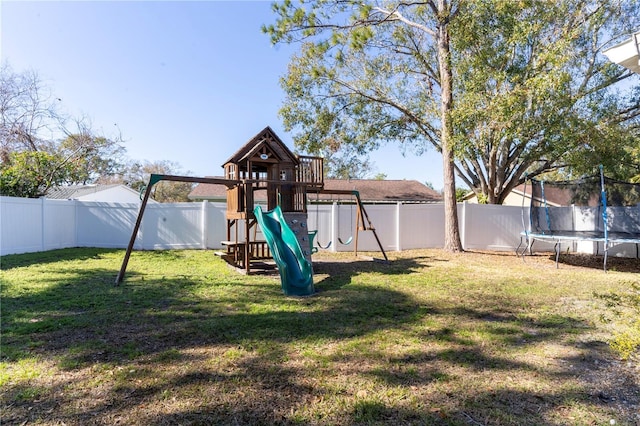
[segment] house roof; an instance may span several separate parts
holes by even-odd
[[[547,203],[552,206],[561,206],[571,197],[563,193],[557,188],[553,188],[545,194]],[[525,189],[525,184],[519,184],[511,190],[511,193],[523,198],[527,200],[525,204],[528,207],[531,201],[531,186],[528,182]],[[463,201],[469,201],[477,198],[475,193],[471,191],[463,197]],[[540,202],[544,201],[540,198],[536,198],[536,201]]]
[[[191,191],[188,195],[189,200],[201,200],[222,201],[226,201],[227,186],[219,184],[198,183]],[[254,201],[266,201],[266,191],[257,191],[254,195]],[[207,176],[207,177],[223,179],[225,177],[214,176]]]
[[[325,179],[324,184],[324,190],[354,190],[358,191],[362,201],[371,202],[427,202],[432,203],[437,202],[441,202],[443,199],[441,194],[416,180],[371,180],[367,179],[351,180],[347,180]],[[319,194],[319,200],[333,200],[340,199],[340,197],[332,194]],[[314,200],[316,195],[310,195]]]
[[[544,198],[539,195],[535,197],[534,201],[538,203],[545,203],[551,207],[569,206],[575,203],[575,192],[569,188],[555,185],[553,181],[545,181]],[[527,207],[531,204],[532,190],[532,184],[528,181],[527,184],[520,184],[513,188],[511,193],[528,200],[524,203]],[[598,193],[594,193],[587,201],[587,205],[598,205],[600,201]],[[467,201],[476,198],[475,192],[470,191],[462,200]]]
[[[48,189],[45,195],[46,198],[53,199],[77,199],[84,196],[104,191],[112,188],[121,187],[126,188],[126,189],[135,193],[132,189],[120,184],[109,184],[107,185],[81,185],[59,186]]]
[[[239,164],[244,162],[255,154],[263,145],[267,144],[278,158],[281,161],[290,161],[297,165],[298,159],[291,151],[269,126],[268,126],[252,138],[229,158],[223,165],[230,163]]]
[[[341,180],[325,179],[324,184],[324,190],[358,191],[363,202],[414,202],[433,203],[442,201],[442,195],[416,180]],[[226,189],[225,185],[199,184],[190,192],[188,198],[194,200],[226,200]],[[315,194],[309,193],[309,202],[314,202],[318,199],[324,202],[341,200],[348,201],[350,196],[330,194]],[[257,201],[266,200],[266,191],[257,191],[254,198]]]

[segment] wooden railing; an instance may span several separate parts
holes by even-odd
[[[307,200],[306,195],[306,185],[298,183],[284,182],[271,182],[268,191],[269,196],[268,203],[268,208],[272,209],[279,204],[284,212],[306,212],[306,204]]]
[[[237,186],[227,189],[227,212],[235,212],[233,213],[243,212],[245,207],[244,186],[242,185],[237,185]]]
[[[324,184],[324,178],[323,159],[322,157],[306,156],[297,156],[300,163],[299,167],[297,169],[297,175],[296,180],[300,183],[309,186],[319,187],[322,188]]]

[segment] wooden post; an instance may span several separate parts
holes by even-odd
[[[251,190],[252,192],[251,183],[245,182],[245,241],[244,254],[245,270],[247,274],[250,274],[250,228],[249,224],[250,220],[250,215],[253,211],[253,203],[249,204],[250,198],[249,194]],[[250,162],[248,162],[248,163],[250,167]]]
[[[366,220],[368,224],[368,229],[367,229],[367,225],[365,225],[363,220],[363,229],[365,230],[371,230],[373,233],[377,243],[386,261],[388,261],[388,258],[376,232],[375,228],[370,220],[366,211],[363,204],[361,203],[358,192],[354,190],[354,194],[356,198],[359,209]]]
[[[150,194],[153,186],[156,182],[152,182],[153,178],[153,174],[147,187],[145,193],[134,227],[121,268],[116,278],[115,283],[117,285],[119,285],[123,279],[128,263],[131,254],[137,235]]]
[[[202,183],[221,184],[225,185],[228,187],[240,184],[241,182],[227,179],[211,178],[203,178],[187,176],[151,174],[139,212],[121,268],[116,278],[115,283],[117,285],[122,281],[127,267],[130,256],[143,216],[152,188],[155,184],[162,180],[182,182]]]

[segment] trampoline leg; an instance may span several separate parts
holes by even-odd
[[[520,242],[519,244],[515,250],[516,256],[519,257],[521,256],[519,252],[520,248],[523,244],[523,237],[520,238]],[[524,250],[526,249],[523,249],[522,257],[524,262]]]
[[[556,257],[556,269],[559,269],[559,257],[561,246],[559,241],[555,243]]]

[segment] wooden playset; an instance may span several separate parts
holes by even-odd
[[[124,276],[129,259],[153,185],[163,180],[227,185],[226,230],[226,240],[221,242],[226,250],[221,254],[224,259],[239,270],[249,274],[258,269],[264,260],[273,257],[266,240],[257,240],[258,224],[255,213],[255,193],[266,190],[267,210],[271,211],[279,206],[288,225],[297,237],[299,245],[307,261],[311,264],[311,255],[314,250],[313,237],[317,231],[309,231],[307,227],[307,216],[308,194],[313,193],[352,196],[356,204],[355,251],[356,255],[358,231],[372,231],[386,260],[386,254],[362,203],[357,191],[324,190],[324,162],[322,157],[294,155],[270,127],[266,127],[242,147],[224,163],[224,178],[210,178],[152,174],[143,197],[136,223],[116,283],[120,283]]]

